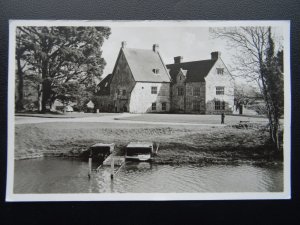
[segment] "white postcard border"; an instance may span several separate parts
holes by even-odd
[[[8,105],[7,116],[8,120],[7,141],[7,174],[6,197],[6,201],[25,202],[50,201],[118,201],[147,200],[151,201],[186,200],[231,200],[242,199],[246,200],[255,199],[291,199],[291,107],[290,50],[290,21],[257,21],[200,21],[191,20],[167,21],[129,21],[119,20],[113,21],[67,20],[9,20],[9,62],[8,85]],[[141,26],[145,27],[149,26],[180,26],[203,27],[212,27],[249,26],[282,26],[284,38],[284,66],[285,70],[284,83],[284,177],[284,188],[283,192],[258,192],[212,193],[127,193],[122,194],[118,193],[68,194],[13,194],[14,167],[14,130],[15,126],[14,122],[15,80],[15,31],[17,26],[108,26],[112,25],[117,26],[115,25],[127,27]]]

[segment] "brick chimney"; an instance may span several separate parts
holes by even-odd
[[[153,50],[154,52],[158,52],[159,50],[159,45],[157,44],[153,44]]]
[[[122,41],[121,44],[122,49],[124,49],[125,48],[127,44],[126,41]]]
[[[182,56],[176,56],[178,57],[174,57],[174,62],[175,64],[180,63],[182,62],[183,58]]]
[[[221,57],[221,52],[217,51],[215,52],[211,52],[211,58],[212,60],[216,60]]]

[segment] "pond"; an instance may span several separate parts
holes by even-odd
[[[226,192],[279,192],[283,191],[283,166],[280,165],[264,167],[244,164],[242,165],[212,165],[208,166],[188,165],[160,165],[143,162],[128,162],[121,168],[116,176],[111,180],[109,167],[101,168],[98,173],[94,171],[90,179],[88,179],[88,163],[77,159],[53,158],[39,158],[41,159],[15,160],[14,193],[167,193]]]

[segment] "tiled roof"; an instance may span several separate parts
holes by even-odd
[[[109,74],[97,85],[99,90],[98,91],[96,94],[97,95],[103,96],[104,95],[110,95],[110,85],[112,77],[112,74]]]
[[[180,69],[185,70],[187,70],[186,77],[186,82],[204,82],[205,80],[204,78],[206,77],[211,69],[214,65],[216,61],[217,60],[202,60],[200,61],[196,61],[180,63],[166,65],[166,66],[169,70],[170,75],[173,80],[174,80],[179,72]]]
[[[123,51],[126,59],[129,65],[131,71],[135,80],[135,81],[148,82],[170,82],[170,78],[163,62],[158,52],[155,52],[151,50],[138,49],[130,48],[124,48]],[[154,73],[154,70],[158,70],[158,74]]]

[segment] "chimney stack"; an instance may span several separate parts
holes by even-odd
[[[158,52],[159,49],[159,45],[157,44],[153,44],[153,50],[154,52]]]
[[[216,60],[221,57],[221,52],[217,51],[215,52],[211,52],[211,58],[212,60]]]
[[[183,58],[182,56],[176,56],[178,57],[174,57],[174,63],[177,64],[182,62]]]
[[[122,49],[124,49],[125,48],[127,44],[126,41],[122,41],[121,44]]]

